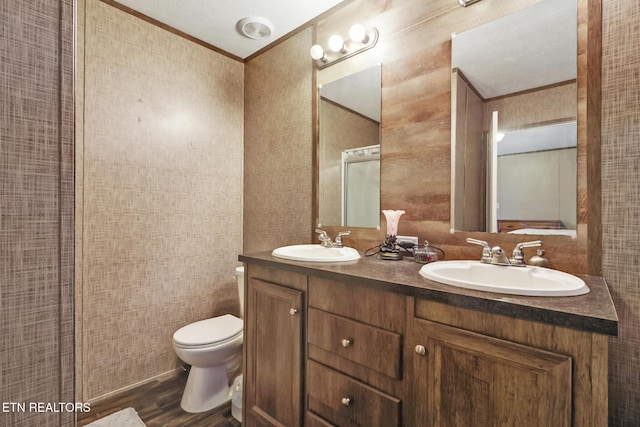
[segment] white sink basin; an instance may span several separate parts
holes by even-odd
[[[304,244],[302,245],[296,245],[281,247],[273,250],[272,255],[279,258],[298,261],[315,262],[337,262],[352,261],[360,259],[360,255],[357,250],[349,247],[338,248],[324,247],[319,244]]]
[[[445,284],[465,288],[507,294],[534,296],[574,296],[588,293],[589,289],[583,280],[570,274],[546,268],[529,266],[525,267],[495,266],[477,261],[458,260],[460,261],[440,261],[424,265],[420,270],[420,275],[428,279]]]

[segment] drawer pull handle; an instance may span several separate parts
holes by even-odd
[[[289,313],[291,316],[295,316],[293,315],[297,314],[298,310],[294,308],[291,308],[289,311]]]
[[[341,404],[346,407],[347,407],[351,406],[352,400],[352,399],[348,397],[345,397],[341,399]]]
[[[425,356],[427,352],[425,347],[422,345],[416,345],[415,350],[416,353],[422,356]]]
[[[345,348],[349,347],[352,343],[353,342],[349,339],[345,339],[347,338],[343,339],[342,338],[341,345]]]

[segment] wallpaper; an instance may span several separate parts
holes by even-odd
[[[82,275],[77,279],[82,296],[78,298],[79,360],[82,400],[94,399],[174,370],[180,364],[172,345],[172,333],[186,324],[228,312],[238,313],[238,298],[234,275],[242,240],[243,124],[243,64],[200,46],[97,0],[88,0],[86,4],[83,40],[84,82],[82,145],[82,175],[77,177],[82,197],[81,237]]]
[[[55,405],[59,402],[74,402],[73,273],[73,203],[73,2],[69,0],[44,0],[35,7],[31,2],[2,2],[0,6],[0,143],[0,337],[0,399],[2,403],[0,425],[73,426],[75,417],[73,411],[47,409],[47,404]]]

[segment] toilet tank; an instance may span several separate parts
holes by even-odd
[[[244,316],[244,267],[236,267],[235,273],[238,290],[240,307],[240,317],[243,318]]]

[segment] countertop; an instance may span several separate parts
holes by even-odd
[[[359,261],[336,263],[320,263],[291,261],[274,257],[270,251],[238,255],[239,261],[267,266],[305,275],[340,281],[346,281],[363,286],[367,286],[443,303],[448,305],[565,327],[588,332],[615,336],[618,332],[618,317],[607,285],[602,277],[580,275],[591,291],[585,295],[564,297],[538,297],[509,295],[465,289],[438,283],[422,277],[419,272],[422,265],[414,262],[412,257],[397,261],[382,261],[374,257],[362,257]]]

